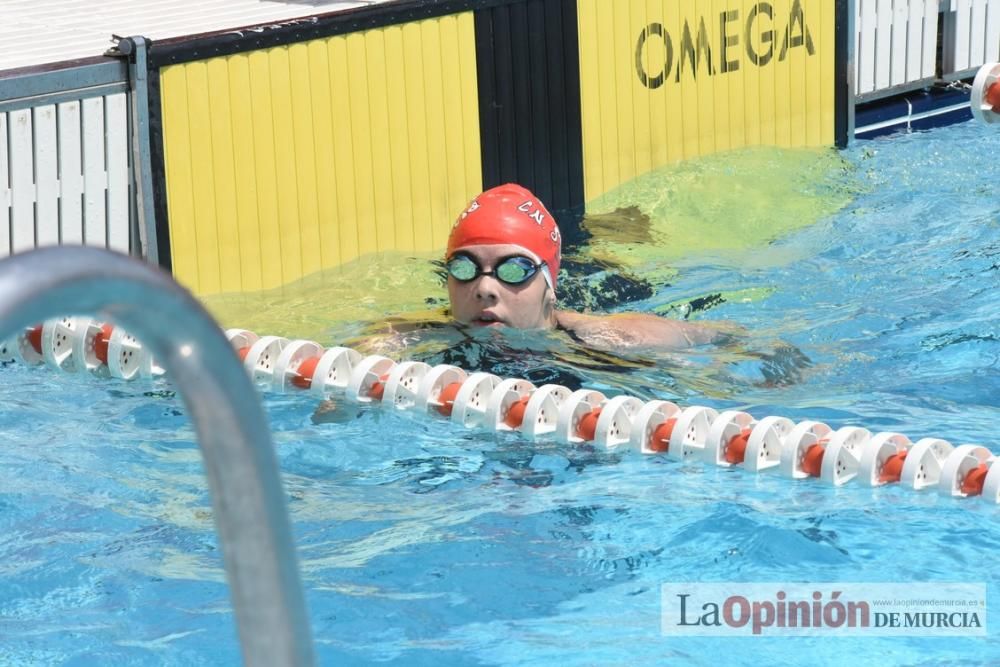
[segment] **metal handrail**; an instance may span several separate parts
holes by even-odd
[[[311,636],[280,478],[267,421],[253,386],[216,322],[190,294],[159,269],[129,257],[97,248],[52,247],[19,254],[0,261],[0,340],[51,317],[76,314],[93,315],[119,323],[148,347],[179,390],[195,426],[209,483],[210,492],[245,663],[264,666],[313,664]]]

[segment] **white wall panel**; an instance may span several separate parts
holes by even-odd
[[[1000,61],[1000,1],[992,0],[987,3],[986,29],[985,32],[985,47],[984,52],[985,58],[985,62],[993,62]]]
[[[935,77],[939,0],[856,0],[856,32],[855,55],[857,94],[863,95]]]
[[[35,245],[39,247],[60,244],[58,205],[59,195],[58,172],[58,140],[55,105],[46,105],[33,108],[36,207],[35,212]]]
[[[82,201],[84,189],[82,159],[81,122],[80,101],[71,101],[58,105],[58,118],[60,141],[58,146],[59,156],[60,200],[61,239],[63,244],[83,244],[83,214]]]
[[[9,163],[12,196],[11,235],[11,252],[15,253],[35,247],[35,233],[33,163],[32,130],[32,113],[30,109],[8,112]]]
[[[84,214],[83,220],[84,240],[87,245],[102,246],[107,243],[106,202],[107,179],[105,168],[105,155],[103,117],[104,113],[104,98],[90,98],[82,101],[83,140]]]
[[[866,93],[875,90],[875,79],[876,61],[875,57],[877,21],[877,0],[858,0],[856,4],[858,15],[859,36],[857,40],[856,59],[858,70],[856,81],[858,81],[858,93]]]
[[[986,0],[973,0],[970,15],[969,63],[981,64],[985,62],[985,37],[986,15]]]
[[[921,75],[926,78],[935,76],[937,64],[938,24],[939,0],[925,0],[924,9],[923,39],[921,48],[922,56],[922,70]]]
[[[892,84],[890,79],[892,51],[892,23],[893,19],[892,0],[875,0],[877,13],[876,28],[875,73],[875,89],[882,89],[887,88]]]
[[[1000,61],[1000,0],[952,0],[944,7],[942,63],[943,74],[962,73],[969,72],[988,62]]]
[[[892,21],[890,79],[890,85],[898,85],[907,82],[906,65],[908,57],[907,48],[907,40],[909,25],[909,1],[894,0],[892,11]]]
[[[129,238],[129,181],[127,99],[125,93],[105,97],[105,118],[107,169],[107,208],[108,248],[128,253],[130,247]]]
[[[10,254],[10,234],[11,204],[12,194],[10,189],[8,167],[8,152],[9,148],[8,135],[8,125],[7,114],[0,112],[0,258]]]
[[[129,146],[126,93],[118,93],[0,113],[0,257],[45,245],[85,244],[129,252],[131,247]]]

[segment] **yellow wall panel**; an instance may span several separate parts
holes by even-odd
[[[257,220],[261,251],[261,287],[282,285],[281,248],[282,234],[278,223],[279,217],[277,172],[269,61],[267,52],[255,52],[248,55],[250,86],[246,99],[252,111],[252,129],[249,138],[253,146],[253,158],[254,190],[241,195],[252,197],[257,205]],[[167,130],[169,120],[165,117],[165,145],[169,145],[170,139]],[[172,188],[168,179],[168,211],[171,203]],[[174,269],[175,277],[185,283],[185,277]],[[173,214],[171,209],[169,221],[173,237]],[[198,292],[204,291],[200,285],[192,286]]]
[[[171,250],[175,275],[179,272],[192,277],[193,282],[198,283],[198,262],[194,200],[191,181],[191,145],[187,98],[187,79],[185,70],[175,69],[164,72],[161,77],[161,96],[163,100],[163,112],[165,116],[169,114],[173,120],[172,131],[177,139],[169,145],[164,144],[165,177],[167,182],[175,184],[177,193],[171,204],[176,213],[176,234],[171,234]]]
[[[349,89],[346,39],[329,40],[328,58],[329,62],[331,87],[331,110],[329,121],[333,128],[335,149],[333,165],[353,165],[354,157],[354,138],[352,132],[350,98],[344,93]],[[349,168],[334,168],[338,206],[338,220],[345,221],[358,220],[358,194],[355,187],[356,171],[353,166]],[[350,258],[359,256],[361,252],[359,224],[340,224],[336,235],[340,249],[339,262],[345,262]]]
[[[238,253],[240,260],[240,286],[224,286],[225,291],[242,289],[249,290],[261,289],[263,283],[263,271],[258,204],[256,198],[238,195],[242,192],[254,192],[256,188],[256,175],[254,167],[254,143],[245,139],[253,136],[254,119],[251,104],[230,106],[231,131],[233,136],[241,139],[232,141],[235,194],[235,210],[239,239]],[[248,58],[227,58],[228,86],[220,85],[221,90],[232,98],[248,98],[251,90],[250,77],[250,64]],[[171,237],[175,238],[174,226],[177,216],[171,198],[170,205],[170,221]],[[175,253],[174,258],[174,270],[177,274],[177,257]]]
[[[213,192],[205,195],[214,199],[218,225],[207,225],[214,227],[217,234],[216,242],[219,254],[218,259],[219,272],[216,289],[227,291],[239,289],[242,283],[242,262],[240,258],[240,236],[237,221],[237,204],[232,127],[228,84],[229,70],[227,61],[220,59],[206,64],[208,109],[215,111],[209,117],[212,123],[206,123],[210,131],[209,140],[212,146],[213,170],[209,177],[214,185]]]
[[[464,158],[464,183],[460,191],[476,194],[483,189],[482,162],[481,158],[479,114],[478,103],[472,105],[464,103],[455,105],[462,111],[460,127],[463,131],[460,136],[450,135],[450,141],[459,142]],[[474,54],[476,47],[475,31],[465,29],[460,17],[454,17],[455,54]],[[458,68],[457,73],[461,81],[477,81],[478,76],[475,58],[463,58],[455,58]],[[452,99],[466,95],[468,90],[451,89]],[[459,198],[459,194],[452,192],[450,198]],[[445,242],[450,228],[445,231]]]
[[[810,146],[833,144],[834,104],[835,0],[710,0],[682,3],[675,0],[580,0],[578,6],[585,197],[588,201],[649,170],[677,160],[753,145]]]
[[[423,37],[420,24],[410,23],[402,26],[402,45],[404,56],[402,64],[403,91],[410,111],[407,115],[407,149],[413,165],[409,172],[412,201],[410,211],[414,233],[415,249],[425,251],[434,249],[433,238],[434,220],[432,210],[432,191],[430,185],[430,173],[426,162],[432,154],[428,136],[423,127],[424,120],[421,111],[426,108],[426,93],[423,83]]]
[[[424,129],[433,158],[426,163],[431,183],[444,181],[450,168],[447,151],[442,150],[446,142],[447,129],[444,119],[444,93],[445,87],[440,67],[441,60],[443,56],[440,40],[431,40],[422,51],[425,89]],[[447,191],[441,191],[431,198],[431,218],[436,219],[448,216],[447,205]],[[445,240],[435,238],[435,245],[439,247],[444,246]],[[432,227],[432,236],[436,235],[437,229]]]
[[[315,76],[310,58],[311,51],[308,44],[296,44],[288,49],[290,72],[299,74],[290,77],[290,100],[294,101],[294,112],[292,120],[293,139],[291,159],[294,167],[296,200],[297,219],[288,224],[297,224],[300,238],[300,265],[296,273],[305,276],[322,269],[320,224],[318,212],[318,191],[321,185],[317,177],[316,154],[316,135],[324,132],[319,128],[326,125],[315,122],[312,95],[315,79],[325,77]]]
[[[593,76],[599,75],[599,50],[595,48],[587,48],[583,45],[597,44],[598,27],[596,18],[599,5],[598,0],[578,0],[578,12],[580,16],[590,16],[593,20],[579,21],[578,38],[581,45],[580,52],[580,63],[581,73],[589,73]],[[583,113],[581,120],[583,136],[593,139],[601,136],[603,122],[601,104],[601,87],[598,81],[591,85],[581,85],[581,107],[587,109],[588,113]],[[584,192],[600,191],[606,181],[605,174],[595,167],[584,171]],[[592,146],[592,155],[598,157],[604,154],[600,147]]]
[[[634,145],[637,149],[621,157],[619,169],[624,172],[634,172],[641,173],[647,170],[640,167],[643,155],[649,153],[648,132],[637,135],[634,110],[635,106],[629,78],[622,75],[618,68],[610,67],[609,71],[612,78],[615,99],[622,103],[617,107],[617,142]],[[616,42],[623,41],[627,43],[629,36],[630,11],[612,13],[611,20],[607,25],[607,32],[611,34]],[[611,9],[614,3],[607,3]]]
[[[276,184],[277,216],[280,253],[281,281],[287,282],[301,275],[301,242],[299,224],[297,167],[298,159],[294,146],[294,125],[298,111],[292,108],[289,56],[289,47],[273,52],[268,59],[272,117]]]
[[[415,238],[411,210],[413,199],[410,175],[412,160],[409,149],[407,121],[410,112],[407,102],[406,89],[401,80],[398,85],[388,87],[386,102],[387,108],[388,142],[391,196],[391,219],[398,221],[408,220],[411,224],[397,224],[394,230],[396,246],[415,249]],[[402,26],[394,26],[384,31],[384,46],[386,61],[391,64],[404,62]],[[388,109],[400,109],[403,113],[388,113]]]
[[[314,130],[310,138],[306,132],[302,132],[303,136],[312,141],[312,151],[315,180],[315,220],[309,223],[315,225],[315,235],[318,252],[317,267],[334,266],[340,263],[340,252],[337,234],[323,234],[321,221],[338,219],[338,198],[334,165],[336,152],[334,139],[333,122],[330,116],[333,105],[331,97],[330,64],[327,44],[321,41],[314,41],[307,44],[310,75],[308,79],[309,96],[312,106],[311,126]],[[308,267],[306,271],[315,270]]]
[[[793,67],[793,58],[787,58],[784,67],[774,66],[774,95],[775,109],[774,116],[776,144],[782,146],[792,146],[792,105],[789,95],[791,87],[791,71]],[[777,55],[773,62],[780,62],[780,54],[785,34],[784,30],[776,25],[778,20],[774,20]],[[775,18],[787,15],[789,3],[785,0],[772,0]]]
[[[357,69],[364,73],[368,90],[368,124],[366,132],[370,139],[369,147],[371,158],[373,210],[375,218],[375,250],[384,247],[395,247],[394,206],[392,191],[392,158],[389,137],[389,114],[387,98],[387,70],[385,58],[384,31],[377,31],[365,36],[363,44],[366,67]]]
[[[340,265],[367,253],[394,250],[430,250],[444,247],[454,216],[482,187],[474,23],[471,12],[167,67],[160,71],[167,198],[174,275],[199,294],[277,287],[315,271]]]
[[[818,77],[811,77],[812,95],[811,100],[815,100],[821,111],[820,116],[816,121],[817,142],[821,145],[834,142],[834,119],[836,107],[834,100],[835,85],[824,85],[824,81]],[[820,38],[824,43],[836,41],[836,35],[837,23],[835,17],[823,15],[820,22]],[[836,60],[833,50],[820,49],[820,71],[833,71]]]
[[[468,161],[472,160],[476,165],[476,172],[481,171],[481,156],[478,150],[471,154],[466,150],[465,135],[452,132],[449,128],[471,125],[478,127],[479,121],[477,104],[475,117],[470,117],[468,113],[469,109],[464,100],[462,91],[448,85],[447,81],[462,80],[462,65],[468,65],[450,54],[460,53],[459,25],[457,16],[443,17],[438,24],[440,35],[438,42],[441,46],[442,98],[444,109],[442,118],[444,125],[443,135],[448,172],[456,174],[455,180],[449,179],[450,188],[442,202],[446,209],[447,202],[462,198],[461,193],[468,187],[465,176],[468,172]],[[443,248],[447,243],[447,238],[451,227],[434,229],[434,246]],[[455,216],[455,211],[441,213],[444,217]],[[475,81],[475,67],[471,72]]]
[[[599,51],[596,72],[587,74],[595,75],[599,91],[598,99],[601,119],[599,145],[602,158],[595,167],[604,171],[603,182],[622,182],[620,161],[630,159],[631,153],[624,153],[616,149],[619,145],[618,132],[618,117],[619,102],[616,97],[615,74],[617,63]],[[607,26],[613,23],[615,8],[612,3],[598,1],[595,22],[599,40],[607,40],[615,43],[611,32],[612,39],[608,40]]]
[[[192,146],[201,146],[210,159],[206,161],[196,161],[192,166],[190,176],[195,212],[194,220],[197,246],[201,248],[211,248],[211,252],[198,253],[198,274],[201,281],[212,289],[218,289],[220,282],[217,236],[215,227],[204,222],[217,211],[212,181],[214,156],[211,127],[200,119],[206,118],[209,109],[207,73],[207,68],[203,62],[187,71],[189,134]]]

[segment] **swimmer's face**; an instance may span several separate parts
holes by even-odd
[[[457,321],[475,326],[507,326],[522,329],[550,328],[554,322],[554,295],[539,270],[538,271],[522,284],[512,285],[502,282],[492,275],[481,275],[467,282],[460,281],[451,276],[448,277],[448,288],[452,314]],[[520,246],[509,244],[467,246],[456,249],[451,255],[462,254],[467,255],[477,263],[482,271],[494,271],[498,262],[509,257],[517,255],[528,257],[537,263],[538,258]]]

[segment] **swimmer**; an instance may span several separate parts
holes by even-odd
[[[644,313],[625,313],[606,315],[585,314],[556,308],[556,288],[561,255],[561,236],[556,220],[536,196],[520,185],[508,184],[490,189],[475,198],[458,218],[449,236],[445,258],[452,318],[459,323],[473,327],[507,327],[519,329],[551,329],[563,331],[582,344],[601,349],[681,350],[704,344],[719,342],[726,337],[725,325],[682,322]]]
[[[459,328],[501,328],[562,331],[583,347],[610,352],[647,351],[680,351],[701,345],[727,343],[742,332],[736,325],[723,322],[690,323],[643,313],[596,315],[556,309],[557,278],[561,257],[561,235],[555,219],[536,196],[520,185],[508,184],[490,189],[475,198],[459,216],[449,236],[445,257],[451,318]],[[389,320],[388,330],[365,335],[364,352],[396,357],[403,355],[413,331],[432,326],[456,330],[446,322],[420,321],[411,323]],[[358,415],[358,407],[329,400],[320,405],[313,417],[315,423],[350,421]]]

